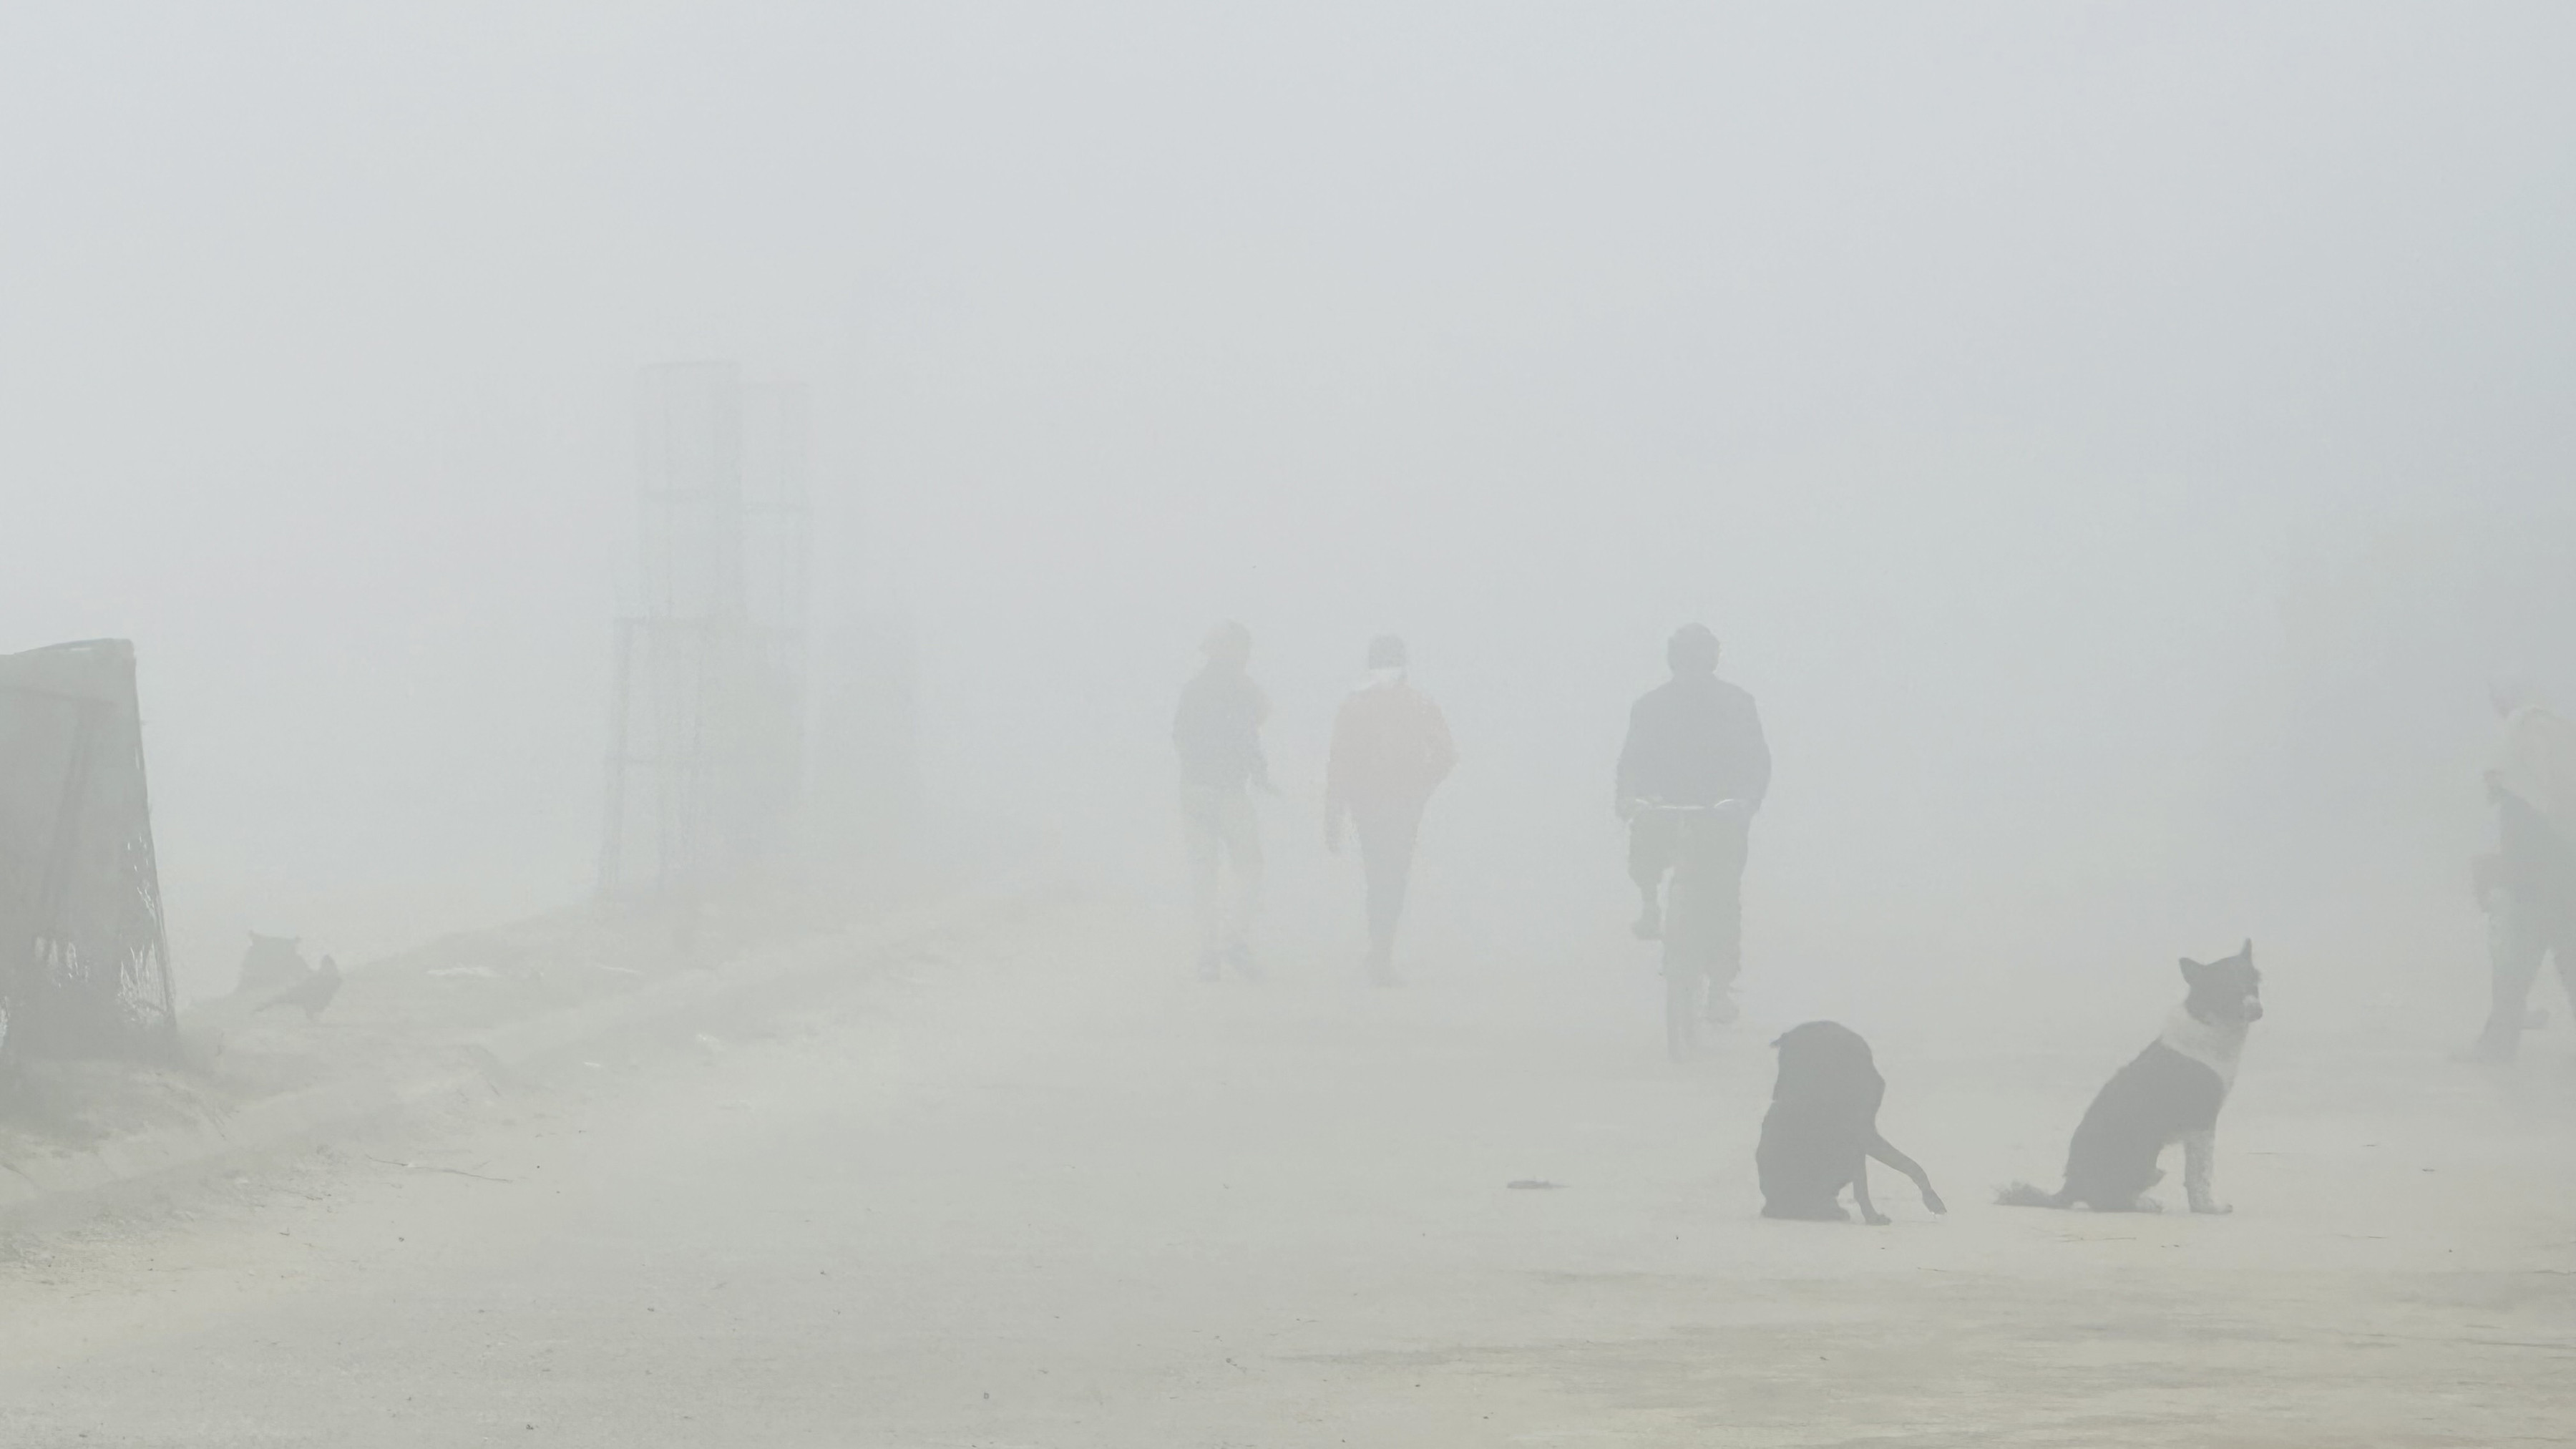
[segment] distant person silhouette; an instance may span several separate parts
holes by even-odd
[[[2469,1061],[2510,1061],[2526,1028],[2529,994],[2545,959],[2552,957],[2571,1003],[2576,1005],[2576,723],[2542,706],[2527,683],[2507,679],[2491,687],[2491,701],[2504,724],[2497,755],[2484,780],[2497,814],[2497,849],[2478,860],[2474,879],[2488,918],[2492,1008],[2480,1036],[2460,1054]]]
[[[1636,701],[1616,770],[1613,808],[1630,826],[1629,866],[1642,901],[1634,932],[1642,939],[1659,939],[1663,930],[1662,882],[1675,865],[1685,837],[1680,819],[1640,808],[1645,805],[1705,807],[1735,800],[1741,809],[1697,836],[1719,854],[1707,874],[1719,895],[1706,903],[1710,941],[1708,1016],[1720,1022],[1734,1019],[1731,985],[1741,965],[1741,876],[1747,857],[1750,819],[1767,794],[1773,765],[1752,695],[1716,676],[1721,644],[1707,627],[1693,622],[1675,631],[1666,645],[1671,678]]]
[[[1202,645],[1206,663],[1184,688],[1172,731],[1179,759],[1184,832],[1191,863],[1193,899],[1199,944],[1198,970],[1201,980],[1215,981],[1229,963],[1246,979],[1259,978],[1247,936],[1259,899],[1263,865],[1257,815],[1249,791],[1254,784],[1269,785],[1260,731],[1268,716],[1268,700],[1247,674],[1252,635],[1241,623],[1227,622],[1212,630]],[[1229,866],[1235,883],[1230,897],[1224,887]]]
[[[1408,682],[1408,651],[1402,639],[1391,635],[1378,637],[1368,646],[1368,675],[1339,707],[1326,773],[1326,846],[1338,855],[1345,821],[1356,828],[1366,884],[1369,939],[1367,970],[1378,985],[1393,985],[1392,943],[1404,909],[1421,819],[1429,797],[1454,766],[1456,757],[1448,726],[1436,703]]]

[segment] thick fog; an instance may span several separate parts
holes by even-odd
[[[1670,629],[1703,619],[1762,708],[1779,764],[1747,883],[1753,960],[1818,1008],[1945,978],[2168,997],[2167,962],[2257,937],[2285,998],[2358,980],[2478,1007],[2480,960],[2463,859],[2479,840],[2487,678],[2510,668],[2575,688],[2576,532],[2569,509],[2576,15],[2549,5],[1627,6],[11,5],[0,19],[0,649],[112,634],[134,638],[182,987],[222,990],[245,928],[326,937],[352,957],[585,897],[599,840],[612,616],[635,607],[638,370],[711,357],[811,393],[818,678],[869,637],[906,636],[917,666],[924,832],[944,845],[1058,851],[1179,906],[1170,712],[1211,623],[1241,619],[1272,701],[1274,924],[1334,948],[1348,894],[1318,843],[1324,735],[1372,633],[1401,632],[1463,755],[1423,846],[1422,929],[1513,972],[1597,970],[1629,907],[1608,780],[1629,700],[1660,679]]]

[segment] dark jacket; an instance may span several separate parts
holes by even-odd
[[[2502,869],[2499,882],[2534,910],[2563,911],[2576,907],[2576,852],[2540,811],[2509,789],[2490,787],[2498,812],[2499,857]]]
[[[1628,734],[1618,762],[1616,788],[1619,800],[1651,800],[1673,805],[1709,805],[1733,798],[1758,809],[1770,785],[1771,760],[1752,695],[1710,674],[1681,674],[1640,698],[1632,709]]]
[[[1266,763],[1258,733],[1267,714],[1267,702],[1258,687],[1242,672],[1210,667],[1193,677],[1182,693],[1172,732],[1185,785],[1226,790],[1243,788],[1248,782],[1266,779]]]

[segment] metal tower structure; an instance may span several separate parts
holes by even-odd
[[[126,640],[93,640],[0,657],[0,1072],[36,1055],[176,1056],[177,1015],[146,780],[133,647]]]
[[[655,365],[641,374],[639,406],[640,613],[618,620],[606,803],[599,867],[602,894],[670,891],[722,876],[781,843],[802,787],[807,684],[807,607],[810,534],[804,392],[795,385],[746,385],[733,363]]]

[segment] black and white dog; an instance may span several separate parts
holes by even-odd
[[[2157,1163],[2164,1148],[2179,1139],[2185,1146],[2185,1189],[2192,1212],[2228,1213],[2211,1193],[2215,1121],[2233,1083],[2249,1026],[2263,1015],[2250,939],[2235,956],[2206,964],[2185,958],[2179,963],[2189,991],[2169,1018],[2161,1035],[2103,1087],[2080,1122],[2070,1146],[2064,1184],[2053,1196],[2025,1182],[2004,1189],[1997,1200],[2004,1205],[2066,1208],[2082,1203],[2097,1211],[2158,1211],[2159,1205],[2141,1195],[2163,1177]]]
[[[1890,1221],[1874,1207],[1867,1184],[1867,1158],[1875,1157],[1912,1178],[1931,1212],[1947,1212],[1923,1169],[1879,1134],[1875,1119],[1886,1089],[1865,1039],[1837,1022],[1815,1021],[1795,1027],[1775,1041],[1779,1066],[1772,1103],[1763,1123],[1755,1157],[1767,1218],[1849,1221],[1838,1200],[1847,1185],[1866,1222],[1882,1226]]]

